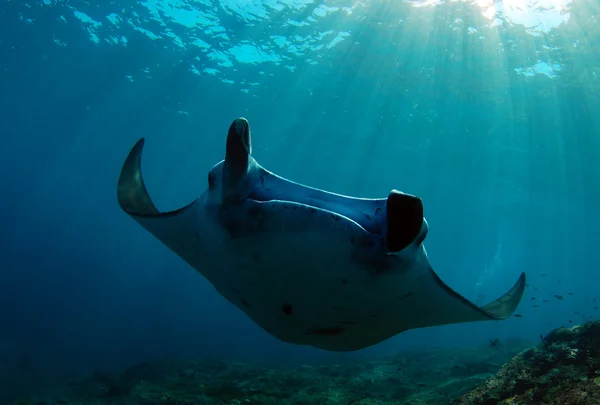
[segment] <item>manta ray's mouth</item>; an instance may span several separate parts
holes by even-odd
[[[390,192],[387,198],[377,199],[369,199],[350,197],[314,188],[293,182],[261,168],[259,172],[258,186],[247,197],[258,202],[278,201],[303,205],[313,209],[330,212],[355,223],[363,228],[366,232],[384,239],[386,247],[389,252],[398,252],[412,245],[419,246],[424,240],[428,231],[428,227],[423,215],[423,205],[420,198],[394,190]]]

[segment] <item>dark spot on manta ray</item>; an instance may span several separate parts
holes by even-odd
[[[364,214],[365,218],[368,220],[373,220],[373,217],[372,216],[368,214]]]
[[[413,293],[412,291],[403,295],[403,298],[407,298],[411,296]]]
[[[253,207],[249,207],[247,210],[248,215],[255,219],[261,219],[263,215],[263,211],[260,207],[256,206],[251,206]]]
[[[348,280],[346,279],[341,279],[340,282],[343,286],[344,285],[348,284]]]
[[[230,286],[231,289],[235,292],[239,294],[241,294],[241,290],[240,292],[239,290],[235,288]]]
[[[256,227],[260,229],[264,226],[265,221],[265,217],[263,209],[260,207],[255,206],[247,208],[247,212],[248,216],[255,221],[256,221]]]
[[[354,321],[338,321],[338,323],[342,324],[351,325],[358,323]]]
[[[241,303],[248,308],[252,308],[251,307],[247,301],[243,299],[241,299]]]
[[[314,212],[313,213],[317,212],[317,209],[312,207],[309,208],[310,212]]]
[[[289,316],[290,315],[291,315],[293,311],[293,307],[289,304],[283,304],[281,310],[282,308],[283,313]]]
[[[375,215],[378,216],[381,214],[381,208],[377,208],[375,211]]]
[[[353,236],[351,236],[350,239],[351,244],[355,245],[353,244],[355,244],[355,240]]]
[[[371,248],[375,245],[372,239],[367,237],[361,237],[360,244],[361,248]]]
[[[340,334],[344,332],[345,330],[346,329],[336,326],[335,327],[325,328],[312,328],[307,330],[307,334],[310,335],[333,336],[335,336]]]

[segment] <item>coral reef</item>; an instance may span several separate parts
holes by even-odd
[[[120,373],[93,373],[51,396],[24,399],[14,405],[60,404],[79,405],[226,405],[339,405],[388,405],[395,404],[418,405],[446,405],[450,399],[471,390],[493,375],[503,363],[530,345],[523,342],[507,342],[490,347],[487,343],[478,348],[411,351],[384,357],[363,359],[352,356],[334,356],[336,364],[322,361],[318,364],[283,367],[257,363],[226,362],[217,360],[177,361],[158,360],[139,364]]]
[[[15,401],[12,405],[125,405],[337,405],[494,405],[546,404],[559,405],[600,404],[600,320],[573,327],[554,330],[533,348],[523,342],[494,341],[477,348],[411,351],[385,357],[364,359],[343,356],[335,359],[337,364],[325,363],[283,367],[260,363],[244,363],[215,360],[188,361],[178,360],[157,360],[139,364],[120,373],[93,373],[48,397],[32,397]]]
[[[541,405],[545,404],[560,405],[591,405],[600,404],[600,320],[568,328],[559,328],[548,334],[538,346],[522,352],[502,367],[496,375],[474,390],[452,401],[452,405]]]

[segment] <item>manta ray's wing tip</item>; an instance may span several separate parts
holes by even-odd
[[[518,280],[508,292],[496,300],[480,308],[491,318],[498,320],[506,319],[513,315],[517,308],[523,296],[526,284],[526,275],[523,271]]]
[[[117,188],[117,199],[120,206],[123,210],[129,214],[138,215],[155,215],[159,213],[158,209],[154,205],[146,189],[141,172],[141,156],[145,140],[142,136],[132,148],[124,162],[119,178]]]

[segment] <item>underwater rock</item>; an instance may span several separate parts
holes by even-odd
[[[600,404],[600,320],[568,328],[559,328],[549,333],[540,344],[519,354],[502,367],[496,375],[474,390],[454,400],[452,405],[539,405],[546,404],[561,405],[585,405]]]

